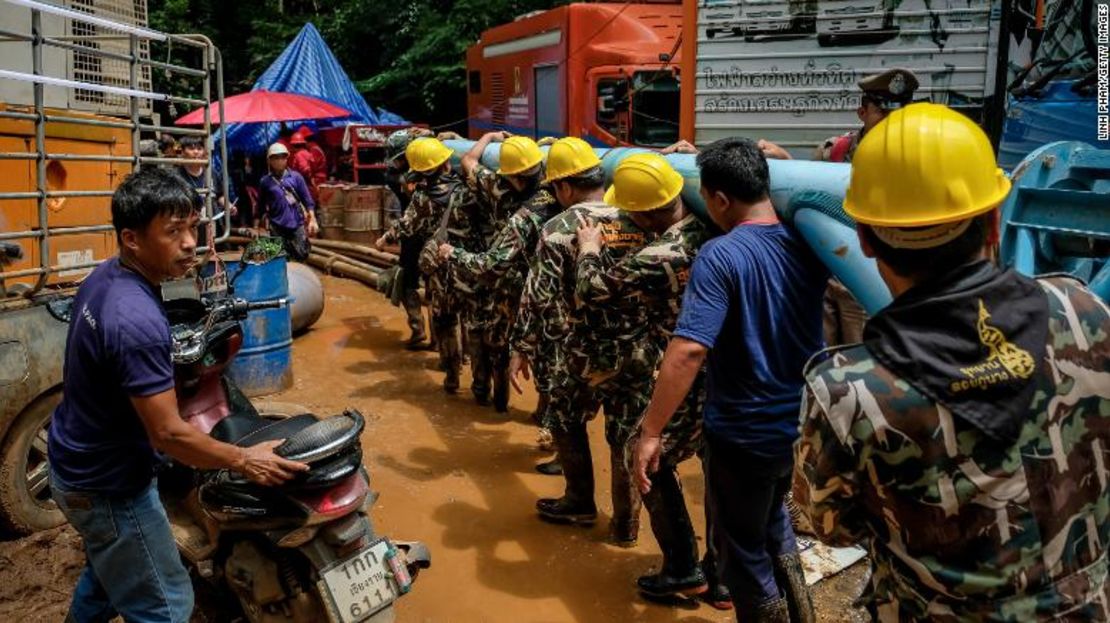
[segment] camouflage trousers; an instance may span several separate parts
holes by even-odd
[[[450,286],[451,278],[447,267],[442,267],[428,275],[427,285],[432,328],[440,358],[440,364],[449,375],[453,373],[457,376],[461,361],[461,349],[459,329],[460,317],[455,294]]]
[[[475,318],[476,312],[468,310],[464,324],[467,335],[466,343],[472,375],[472,383],[471,390],[477,399],[485,399],[492,389],[498,389],[507,384],[507,376],[509,357],[508,345],[504,335],[495,333],[494,324]],[[508,391],[506,387],[500,391]]]

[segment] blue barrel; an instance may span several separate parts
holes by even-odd
[[[287,307],[250,312],[248,318],[242,322],[244,337],[243,346],[228,370],[230,377],[247,396],[252,397],[274,393],[291,387],[293,383],[291,313]],[[234,296],[250,301],[264,301],[289,297],[289,290],[285,257],[281,256],[259,264],[251,263],[241,264],[237,254],[231,259],[223,259],[229,279],[234,279]]]

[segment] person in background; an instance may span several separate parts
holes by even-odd
[[[386,141],[388,199],[386,206],[395,205],[398,213],[391,220],[387,233],[382,235],[375,244],[381,250],[389,240],[395,239],[400,246],[399,263],[402,286],[401,303],[406,313],[408,325],[411,332],[405,343],[406,349],[417,350],[428,348],[426,341],[428,337],[420,292],[421,274],[419,266],[419,255],[426,241],[426,231],[413,229],[408,235],[397,234],[397,227],[416,190],[416,175],[411,172],[405,152],[410,143],[424,132],[415,127],[390,133]]]
[[[999,238],[999,207],[1012,185],[998,165],[988,136],[966,116],[944,106],[922,103],[894,112],[859,144],[843,209],[856,221],[863,253],[875,259],[894,300],[866,324],[863,344],[839,349],[807,370],[801,438],[795,449],[800,478],[795,479],[795,500],[811,519],[818,538],[833,545],[866,543],[873,572],[868,607],[873,621],[1109,621],[1107,552],[1110,541],[1110,470],[1110,309],[1076,279],[1058,275],[1034,279],[997,267],[988,259]]]
[[[303,261],[308,257],[311,246],[308,238],[319,233],[315,212],[315,204],[304,179],[300,174],[288,168],[289,158],[288,150],[280,143],[274,143],[267,151],[269,171],[260,181],[260,214],[266,218],[271,234],[282,239],[287,253],[292,260]]]
[[[158,167],[145,167],[126,178],[112,196],[111,211],[120,253],[99,266],[82,282],[74,300],[65,351],[62,400],[51,418],[48,442],[51,494],[61,512],[82,537],[87,561],[74,590],[67,623],[99,623],[121,616],[124,620],[151,623],[188,623],[193,606],[193,590],[159,495],[155,472],[159,452],[198,469],[231,469],[262,485],[280,484],[308,466],[278,457],[273,451],[281,440],[244,448],[221,442],[185,422],[178,414],[170,326],[161,302],[160,285],[164,280],[183,277],[195,265],[200,203],[198,194],[175,172]]]
[[[650,475],[659,467],[663,449],[662,433],[707,361],[707,396],[703,414],[705,479],[712,536],[738,619],[744,622],[812,622],[816,618],[802,571],[793,528],[784,504],[793,476],[792,444],[797,438],[803,367],[808,359],[823,347],[820,303],[829,273],[799,234],[779,221],[769,197],[769,171],[765,158],[754,142],[746,139],[723,139],[708,146],[697,158],[701,179],[701,195],[710,217],[726,234],[706,242],[694,262],[674,334],[667,348],[644,419],[635,454],[635,468],[642,492],[654,487]]]
[[[174,136],[168,133],[162,133],[158,139],[158,149],[162,158],[175,158],[179,157],[180,153],[178,144]]]
[[[328,172],[329,168],[327,155],[320,143],[320,138],[319,134],[309,130],[305,136],[307,143],[306,147],[311,157],[311,176],[313,186],[318,189],[320,185],[326,183],[328,179]]]
[[[230,208],[233,218],[236,214],[235,198],[232,187],[227,187],[230,198],[224,195],[223,172],[218,168],[212,168],[212,190],[215,200],[215,206],[218,211]],[[180,140],[181,157],[192,160],[202,160],[210,163],[209,153],[203,136],[185,136]],[[206,172],[211,165],[194,162],[180,165],[179,170],[183,178],[196,190],[206,192],[207,177]]]
[[[860,141],[867,133],[891,113],[911,103],[920,81],[910,69],[894,68],[865,77],[857,83],[862,92],[859,106],[856,111],[862,125],[859,129],[828,138],[816,148],[813,158],[820,161],[833,162],[851,162]],[[767,158],[778,159],[791,159],[791,155],[783,148],[769,141],[761,140],[757,143]]]
[[[318,201],[318,191],[313,173],[314,159],[304,135],[298,132],[293,134],[290,139],[290,153],[287,167],[301,176],[305,182],[314,202]]]

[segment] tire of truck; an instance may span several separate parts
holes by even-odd
[[[57,390],[39,397],[17,416],[0,446],[0,525],[19,535],[24,535],[58,526],[65,522],[65,517],[50,498],[49,477],[49,467],[47,461],[47,430],[54,410],[61,400],[61,391]]]
[[[706,35],[707,39],[713,39],[716,35],[718,31],[715,29],[710,28],[706,30]]]

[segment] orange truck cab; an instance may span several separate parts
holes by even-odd
[[[502,130],[538,138],[549,136],[579,136],[597,146],[636,145],[656,148],[674,143],[679,137],[679,49],[683,7],[677,2],[659,3],[577,3],[523,16],[514,21],[485,31],[467,53],[469,136],[475,139],[487,131]]]

